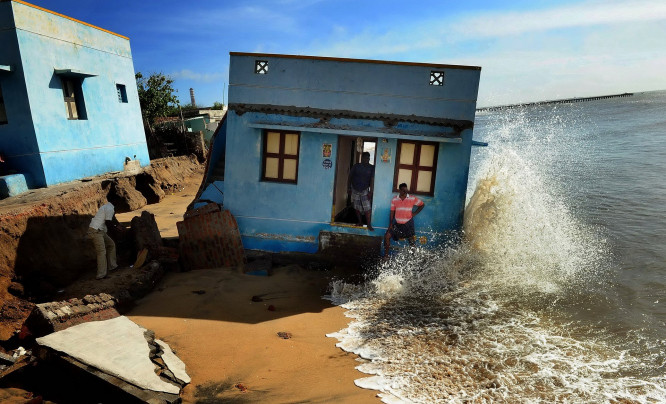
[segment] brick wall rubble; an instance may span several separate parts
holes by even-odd
[[[220,206],[213,202],[202,207],[188,211],[184,216],[184,220],[177,223],[180,243],[179,244],[181,263],[185,269],[196,269],[244,266],[246,261],[240,234],[236,220],[228,210],[221,210]]]
[[[68,328],[75,325],[91,321],[105,320],[116,317],[120,315],[116,308],[116,299],[108,293],[101,293],[96,295],[87,295],[80,299],[74,298],[64,301],[60,301],[37,304],[26,321],[26,325],[31,334],[35,337],[39,337]]]

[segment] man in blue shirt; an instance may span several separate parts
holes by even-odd
[[[370,152],[363,152],[361,162],[353,165],[349,173],[348,182],[348,191],[351,195],[351,199],[355,210],[358,222],[357,225],[362,226],[362,215],[365,215],[368,230],[375,231],[371,224],[371,204],[370,200],[372,193],[372,187],[374,176],[374,171],[375,167],[369,163],[370,159]]]

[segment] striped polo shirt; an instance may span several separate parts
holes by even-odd
[[[403,201],[398,195],[394,197],[391,201],[391,205],[390,210],[395,212],[395,219],[397,223],[402,224],[407,223],[413,217],[412,212],[414,206],[421,206],[424,204],[423,201],[414,196],[408,194]]]

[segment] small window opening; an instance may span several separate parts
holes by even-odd
[[[268,72],[268,61],[260,60],[256,60],[255,63],[255,73],[258,74],[267,74]]]
[[[87,119],[80,79],[62,78],[62,85],[63,93],[67,116],[68,120],[80,120]]]
[[[116,84],[116,85],[118,100],[121,103],[128,103],[127,99],[126,86],[121,84]]]
[[[431,71],[430,76],[430,85],[439,86],[443,86],[444,84],[444,72],[442,71]]]

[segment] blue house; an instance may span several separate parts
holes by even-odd
[[[400,183],[407,183],[410,190],[426,203],[426,208],[415,219],[418,240],[423,244],[435,244],[443,241],[449,233],[461,229],[465,203],[480,67],[249,53],[230,53],[229,111],[213,142],[212,156],[200,199],[222,203],[236,218],[245,248],[269,251],[295,251],[312,253],[326,250],[335,240],[370,237],[379,243],[389,223],[390,203]],[[370,152],[375,169],[372,215],[373,232],[353,224],[357,221],[347,199],[348,172],[364,151]]]
[[[128,38],[18,0],[0,0],[0,116],[0,152],[5,162],[0,164],[1,174],[15,173],[2,181],[5,185],[18,179],[30,188],[47,186],[113,171],[123,170],[126,159],[139,160],[141,166],[150,164],[134,75],[133,62]],[[9,187],[10,194],[18,188]]]

